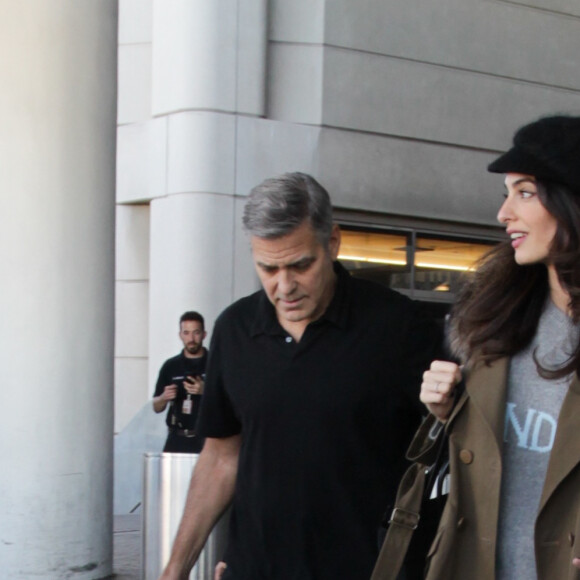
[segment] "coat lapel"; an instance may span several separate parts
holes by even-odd
[[[488,365],[482,363],[477,365],[466,380],[466,392],[471,400],[472,404],[476,406],[494,435],[498,450],[501,455],[504,430],[507,371],[509,360],[506,356]],[[457,413],[461,405],[458,405],[453,414]]]
[[[556,435],[550,457],[546,478],[540,503],[540,511],[559,484],[580,462],[580,378],[575,375],[566,394],[559,417]],[[502,358],[488,365],[481,364],[474,368],[466,382],[466,393],[481,413],[493,434],[500,454],[502,453],[505,416],[505,407],[509,358]],[[465,403],[465,393],[450,417],[449,425]]]
[[[563,403],[559,416],[555,439],[550,455],[547,473],[540,504],[541,510],[556,488],[560,483],[580,461],[580,380],[576,374],[571,383]]]

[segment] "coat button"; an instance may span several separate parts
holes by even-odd
[[[568,538],[570,546],[573,547],[574,545],[575,539],[575,535],[571,532],[568,534]]]
[[[457,522],[457,528],[458,530],[464,527],[465,523],[465,519],[464,517],[460,517]]]
[[[459,453],[459,459],[465,464],[471,464],[473,461],[474,456],[472,451],[466,449],[462,449]]]

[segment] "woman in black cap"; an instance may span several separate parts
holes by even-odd
[[[410,448],[415,460],[427,466],[433,462],[433,444],[424,434],[437,422],[444,423],[449,436],[450,486],[447,502],[428,558],[426,577],[430,580],[580,579],[580,338],[580,117],[546,117],[519,129],[511,149],[488,166],[490,172],[505,174],[506,195],[497,216],[509,236],[483,259],[472,278],[464,285],[450,316],[450,342],[463,367],[448,361],[434,361],[422,379],[421,397],[431,414]],[[455,398],[456,387],[464,379],[462,393]]]

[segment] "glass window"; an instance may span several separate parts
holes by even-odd
[[[453,299],[463,276],[468,276],[476,261],[495,244],[496,240],[480,240],[459,236],[426,233],[413,229],[399,232],[395,229],[383,230],[372,230],[359,227],[343,226],[339,260],[354,276],[373,280],[423,301],[442,304],[442,311],[446,310]]]
[[[410,267],[411,262],[408,250],[410,242],[410,234],[402,233],[376,232],[348,229],[341,229],[342,235],[339,259],[348,270],[355,276],[376,281],[387,286],[411,290]]]
[[[445,238],[441,236],[428,236],[417,234],[414,249],[414,263],[415,267],[414,290],[455,293],[462,277],[474,267],[478,259],[484,255],[490,248],[492,244],[457,238]]]

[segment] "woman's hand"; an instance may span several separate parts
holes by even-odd
[[[434,415],[439,421],[444,422],[447,420],[453,406],[453,400],[455,387],[462,379],[461,367],[453,362],[436,360],[431,363],[430,369],[424,372],[421,387],[420,399],[427,407],[430,413]]]

